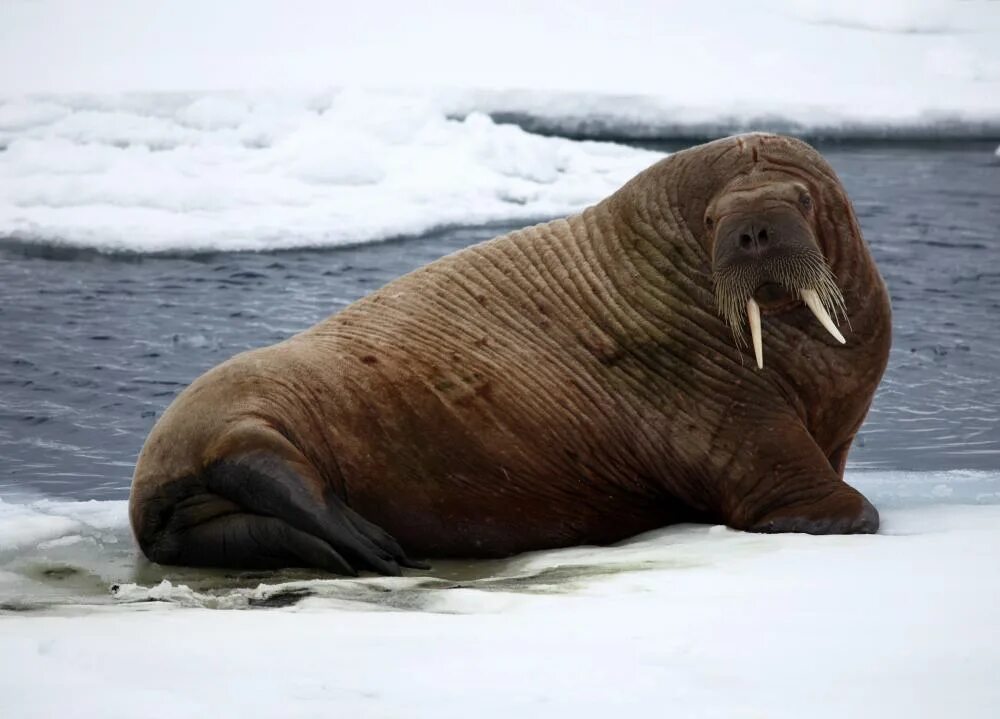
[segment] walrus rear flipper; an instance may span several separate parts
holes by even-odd
[[[338,574],[357,575],[356,570],[339,554],[323,541],[292,527],[278,518],[244,513],[223,515],[185,530],[177,537],[175,551],[163,563],[196,566],[231,567],[250,569],[272,569],[302,565],[319,568]]]
[[[286,461],[269,451],[257,451],[223,459],[211,465],[199,480],[204,488],[173,504],[153,532],[148,533],[149,541],[140,536],[140,544],[151,560],[166,564],[244,568],[314,567],[341,574],[354,575],[361,569],[389,575],[400,575],[400,566],[424,568],[421,563],[411,560],[391,536],[358,515],[330,490],[320,499],[303,478]]]

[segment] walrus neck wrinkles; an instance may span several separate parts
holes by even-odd
[[[650,192],[614,196],[572,219],[576,241],[582,244],[604,278],[601,314],[594,319],[609,330],[617,350],[601,359],[610,374],[631,388],[629,394],[654,413],[662,407],[665,397],[670,397],[674,419],[681,422],[686,417],[721,425],[732,386],[738,381],[751,393],[768,391],[764,379],[755,375],[746,376],[740,354],[716,314],[705,252],[672,207],[668,195]],[[648,456],[662,463],[663,437],[648,437]],[[684,465],[678,457],[670,457],[674,465]]]
[[[735,407],[712,404],[715,397],[731,397],[733,386],[740,386],[740,405],[757,415],[791,412],[813,425],[810,409],[827,384],[841,380],[824,377],[822,367],[832,362],[830,374],[842,375],[838,357],[849,366],[853,357],[880,350],[869,346],[873,338],[889,332],[878,319],[886,316],[883,285],[863,243],[853,212],[835,212],[834,206],[851,207],[836,185],[836,177],[823,165],[810,180],[824,199],[820,221],[829,260],[848,304],[848,317],[858,333],[846,351],[832,348],[813,370],[822,376],[785,376],[783,357],[797,357],[802,337],[800,331],[772,321],[769,341],[776,373],[753,372],[717,313],[711,281],[710,261],[701,224],[706,205],[736,171],[753,169],[745,153],[728,152],[715,159],[698,151],[680,153],[665,159],[582,217],[601,228],[598,237],[622,301],[636,317],[644,318],[647,342],[641,350],[654,373],[669,380],[673,387],[698,400],[698,406],[686,408],[719,428]],[[678,395],[677,409],[685,408]]]
[[[615,270],[611,272],[621,293],[633,310],[646,318],[653,331],[649,336],[658,349],[685,362],[696,360],[695,354],[703,354],[703,361],[694,363],[698,372],[720,382],[731,382],[743,367],[743,362],[716,310],[708,255],[680,209],[685,201],[678,193],[672,157],[647,170],[653,177],[640,184],[631,183],[594,210],[605,209],[614,229],[601,232],[602,241],[612,237]]]

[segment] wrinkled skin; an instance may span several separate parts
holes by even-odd
[[[773,135],[744,135],[678,152],[644,171],[611,197],[575,216],[528,228],[455,253],[397,280],[281,344],[239,355],[202,376],[177,398],[153,429],[138,460],[131,498],[131,521],[141,547],[150,558],[165,563],[241,566],[309,565],[343,573],[367,569],[393,574],[413,556],[491,557],[584,543],[608,543],[678,521],[708,521],[750,531],[876,532],[879,515],[863,496],[842,481],[846,457],[886,365],[891,337],[888,296],[840,182],[818,153],[800,141]],[[810,249],[826,260],[851,323],[840,325],[847,344],[837,343],[789,290],[770,280],[773,258]],[[759,371],[720,314],[714,281],[732,263],[758,263],[766,366]]]

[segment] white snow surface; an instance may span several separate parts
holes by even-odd
[[[497,3],[439,0],[431,4],[389,0],[373,3],[326,2],[322,0],[244,0],[236,11],[227,0],[172,0],[168,3],[137,3],[126,0],[39,0],[13,1],[0,8],[0,93],[160,91],[196,91],[249,88],[310,90],[338,86],[555,91],[657,97],[678,108],[697,107],[723,112],[742,105],[774,116],[791,106],[839,108],[845,117],[916,118],[923,112],[995,113],[1000,105],[1000,9],[991,0],[838,0],[762,0],[752,3],[706,0],[604,2],[600,0]]]
[[[0,4],[0,155],[0,238],[138,252],[270,249],[366,242],[458,224],[521,223],[575,212],[602,198],[660,155],[631,148],[542,137],[486,117],[515,121],[525,128],[601,139],[675,136],[704,137],[757,128],[824,136],[885,137],[994,137],[1000,133],[1000,4],[981,0],[870,0],[729,3],[713,0],[672,3],[581,0],[534,3],[403,2],[345,3],[293,0],[287,2],[188,0],[159,4],[118,1],[16,0]]]
[[[440,106],[414,94],[347,90],[316,95],[262,94],[155,95],[151,96],[21,98],[0,104],[0,193],[0,237],[138,252],[176,250],[257,250],[356,243],[422,233],[443,226],[529,221],[572,213],[609,194],[661,155],[614,144],[541,137],[477,112],[451,119]]]
[[[882,508],[883,529],[875,536],[752,535],[718,527],[684,525],[650,533],[616,546],[541,552],[493,563],[436,562],[433,571],[400,578],[317,579],[293,575],[235,582],[224,575],[178,569],[143,582],[144,567],[128,539],[124,502],[70,502],[40,498],[0,502],[0,603],[22,611],[0,611],[0,691],[5,717],[173,717],[180,714],[242,717],[399,716],[607,716],[609,711],[691,717],[995,717],[1000,695],[995,673],[1000,657],[1000,473],[954,471],[939,473],[856,472],[848,477]],[[248,609],[297,592],[306,596],[289,607]]]

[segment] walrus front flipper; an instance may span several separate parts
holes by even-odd
[[[813,534],[840,534],[875,533],[879,526],[879,515],[874,506],[858,491],[843,481],[805,428],[789,423],[771,431],[765,430],[751,440],[753,453],[744,475],[734,478],[726,494],[729,505],[723,509],[727,523],[734,528],[763,533],[795,532]]]
[[[324,491],[322,497],[287,461],[268,451],[255,451],[217,461],[206,473],[206,487],[210,493],[225,498],[251,514],[238,516],[280,520],[290,528],[285,532],[264,528],[258,519],[245,534],[248,542],[259,544],[256,535],[266,532],[270,539],[284,545],[288,553],[309,565],[344,573],[368,570],[387,575],[400,575],[400,567],[425,568],[423,564],[409,558],[393,537],[356,513],[331,491]],[[346,561],[348,571],[339,565],[338,557]],[[229,549],[232,554],[249,550]],[[205,532],[212,526],[205,524]]]

